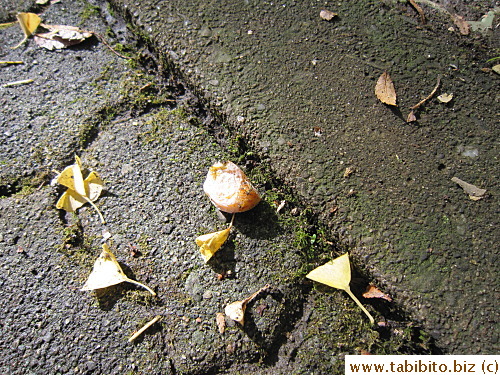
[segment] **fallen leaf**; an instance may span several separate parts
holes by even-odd
[[[216,207],[222,211],[232,213],[244,212],[253,208],[260,202],[261,198],[259,194],[242,170],[232,162],[229,161],[224,163],[218,162],[210,168],[203,186],[205,192]]]
[[[379,298],[384,299],[390,302],[392,301],[392,298],[388,295],[380,291],[379,289],[372,285],[368,285],[365,291],[362,295],[365,298]]]
[[[104,183],[96,172],[92,171],[85,179],[83,179],[81,162],[79,157],[75,155],[75,164],[67,167],[56,177],[56,182],[68,188],[68,190],[61,196],[56,205],[56,208],[63,209],[68,212],[74,212],[84,204],[86,203],[90,203],[98,213],[102,223],[105,223],[104,219],[98,208],[93,202],[98,199],[102,191]]]
[[[445,103],[449,103],[453,98],[453,94],[450,94],[444,93],[440,95],[437,98],[440,102]]]
[[[11,49],[16,49],[21,45],[33,34],[40,24],[41,20],[37,14],[31,13],[17,13],[16,17],[25,36],[23,40],[19,44]]]
[[[332,12],[328,10],[321,10],[320,13],[320,17],[324,20],[329,21],[331,20],[339,14]]]
[[[339,289],[346,291],[349,295],[369,318],[371,324],[374,324],[374,320],[371,315],[360,302],[351,291],[349,286],[351,279],[351,273],[349,257],[348,253],[345,254],[318,267],[305,276],[310,279],[327,285]]]
[[[276,209],[276,213],[278,213],[285,207],[286,201],[284,200],[282,200]]]
[[[216,312],[216,323],[220,334],[223,334],[225,330],[225,324],[226,326],[225,318],[223,313],[218,312],[217,314]]]
[[[476,201],[482,199],[487,191],[486,189],[482,189],[477,187],[474,185],[468,183],[456,177],[454,177],[450,180],[456,183],[463,188],[464,191],[468,194],[470,199]]]
[[[130,342],[134,341],[137,337],[138,337],[150,327],[161,319],[161,316],[159,315],[157,316],[147,323],[140,329],[133,334],[128,340]]]
[[[343,177],[346,178],[350,177],[351,174],[354,173],[355,169],[354,167],[347,167],[344,172]]]
[[[493,65],[492,69],[495,73],[500,74],[500,64],[498,64],[494,66]]]
[[[480,21],[467,21],[472,31],[478,31],[483,33],[487,31],[488,30],[493,28],[493,22],[495,18],[495,16],[497,12],[496,10],[490,10],[489,12],[482,16]]]
[[[468,22],[461,16],[457,14],[452,14],[454,15],[451,15],[453,21],[456,26],[458,27],[460,34],[464,35],[468,35],[470,32],[470,27]]]
[[[408,115],[407,119],[407,123],[409,123],[417,121],[416,115],[415,114],[413,110],[412,109]]]
[[[196,238],[195,242],[200,248],[201,254],[203,257],[206,264],[211,258],[220,248],[228,238],[232,224],[227,229],[220,231],[202,235]]]
[[[231,303],[225,307],[225,314],[230,318],[238,323],[243,326],[244,324],[244,315],[246,308],[247,304],[261,293],[271,287],[267,284],[266,285],[253,294],[249,297],[243,300]]]
[[[61,25],[48,25],[42,24],[43,27],[49,30],[49,32],[35,34],[34,41],[39,46],[50,50],[67,48],[67,47],[78,44],[91,37],[93,33],[88,31],[82,30],[76,27]]]
[[[87,281],[81,290],[92,290],[104,288],[124,282],[129,282],[142,287],[149,291],[154,297],[156,294],[152,289],[145,285],[129,278],[125,275],[115,256],[110,250],[107,244],[103,244],[102,247],[103,248],[102,252],[94,264],[93,269],[87,280]]]
[[[376,84],[375,93],[378,99],[385,104],[391,105],[393,106],[397,106],[396,101],[396,94],[393,82],[391,78],[387,72],[384,72],[379,78]]]

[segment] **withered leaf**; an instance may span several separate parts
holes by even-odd
[[[362,295],[365,298],[379,298],[384,299],[390,302],[392,301],[392,298],[388,295],[380,291],[379,289],[372,285],[368,285],[365,291]]]
[[[394,85],[392,80],[388,73],[384,72],[379,78],[376,84],[375,91],[376,96],[382,103],[394,106],[397,106],[396,101],[396,93]]]
[[[63,25],[48,25],[42,24],[43,27],[49,30],[49,32],[35,34],[34,41],[39,46],[50,50],[67,48],[67,47],[78,44],[91,37],[93,33],[88,31],[82,30],[76,27]]]
[[[476,201],[482,199],[487,191],[486,189],[481,189],[476,186],[466,182],[454,176],[451,180],[461,186],[464,191],[468,194],[470,199],[474,201]]]

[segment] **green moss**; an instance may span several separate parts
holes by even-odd
[[[85,6],[83,10],[80,15],[82,22],[80,23],[82,23],[92,17],[98,17],[100,14],[100,8],[89,3],[85,3]]]

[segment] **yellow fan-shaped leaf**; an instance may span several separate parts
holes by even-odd
[[[60,184],[68,188],[68,189],[59,200],[55,206],[59,209],[64,209],[69,212],[73,212],[87,202],[91,204],[98,213],[102,223],[106,222],[105,221],[96,205],[93,203],[100,195],[102,191],[104,182],[102,180],[96,172],[91,172],[84,180],[83,178],[81,161],[79,157],[75,155],[75,164],[67,167],[57,176],[56,181]]]
[[[220,231],[202,235],[196,238],[195,243],[200,247],[200,251],[204,259],[205,263],[209,261],[212,256],[217,252],[227,239],[230,233],[231,225],[227,229]]]
[[[87,281],[81,290],[92,290],[104,288],[124,282],[129,282],[147,289],[154,297],[157,294],[151,289],[145,285],[129,278],[125,275],[114,255],[106,244],[102,244],[103,250],[99,258],[95,261],[93,269]]]
[[[95,172],[91,172],[88,177],[84,180],[85,186],[85,190],[86,194],[91,201],[95,201],[100,195],[102,191],[104,183],[97,173]]]
[[[74,183],[73,174],[73,165],[71,165],[67,167],[57,176],[56,180],[57,182],[58,183],[70,189],[75,190]]]
[[[41,21],[41,19],[37,14],[33,13],[18,13],[16,16],[26,38],[30,37],[35,31],[38,27]]]
[[[36,14],[32,13],[18,13],[16,16],[25,36],[24,38],[17,46],[13,47],[13,49],[17,48],[27,40],[35,31],[38,27],[41,21],[40,17]]]
[[[339,257],[311,271],[306,277],[310,279],[347,292],[350,296],[368,317],[372,325],[375,322],[371,315],[360,302],[350,289],[349,284],[351,280],[351,274],[349,257],[348,252]]]
[[[86,199],[71,189],[67,189],[66,191],[60,198],[56,204],[56,209],[63,209],[68,212],[74,212],[84,204],[88,202]]]
[[[310,279],[327,285],[335,288],[344,290],[349,287],[349,285],[351,278],[351,273],[348,253],[347,253],[311,271],[306,277]]]

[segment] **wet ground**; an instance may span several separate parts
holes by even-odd
[[[39,48],[31,41],[16,50],[9,50],[23,38],[19,28],[1,30],[1,60],[23,60],[23,65],[2,66],[2,83],[34,78],[34,83],[1,89],[1,194],[0,235],[2,276],[0,294],[4,309],[1,361],[4,373],[192,373],[314,373],[341,372],[346,353],[492,353],[497,351],[495,288],[497,284],[497,127],[498,77],[485,60],[499,55],[495,29],[462,37],[444,12],[424,6],[428,24],[420,25],[417,12],[405,4],[367,1],[354,4],[201,3],[192,4],[114,3],[61,2],[48,7],[42,17],[45,23],[73,25],[102,34],[113,47],[133,59],[120,59],[96,38],[66,50],[51,52]],[[226,225],[205,196],[201,187],[208,167],[219,159],[230,159],[243,166],[265,198],[255,210],[237,216],[229,243],[208,266],[203,264],[193,238]],[[59,213],[54,206],[62,190],[48,186],[54,172],[72,163],[76,152],[86,166],[99,172],[106,182],[106,194],[97,202],[108,223],[102,226],[91,207],[81,208],[77,215]],[[344,293],[316,286],[303,277],[311,268],[347,250],[352,254],[356,273],[352,286],[358,297],[369,280],[394,297],[395,302],[361,300],[384,326],[372,326]],[[158,299],[132,286],[120,285],[101,295],[80,291],[108,231],[112,249],[131,276],[155,288]],[[246,297],[269,282],[271,289],[250,305],[244,329],[229,321],[225,334],[218,332],[214,316],[229,302]],[[395,82],[400,110],[392,110],[377,101],[373,93],[377,77],[386,69]],[[418,123],[406,124],[407,109],[431,92],[440,74],[441,91],[455,94],[450,105],[431,99],[418,114]],[[441,4],[475,20],[495,6],[490,2]],[[488,190],[486,198],[474,202],[450,179],[455,176]],[[126,338],[157,314],[163,319],[133,345]],[[330,22],[319,19],[319,10],[325,6],[340,15]],[[217,275],[231,270],[232,275],[220,281]],[[119,15],[125,14],[131,34]],[[283,201],[287,203],[277,215],[276,208]],[[354,172],[343,177],[347,166]],[[6,12],[0,22],[11,20]],[[3,11],[16,8],[7,3]]]

